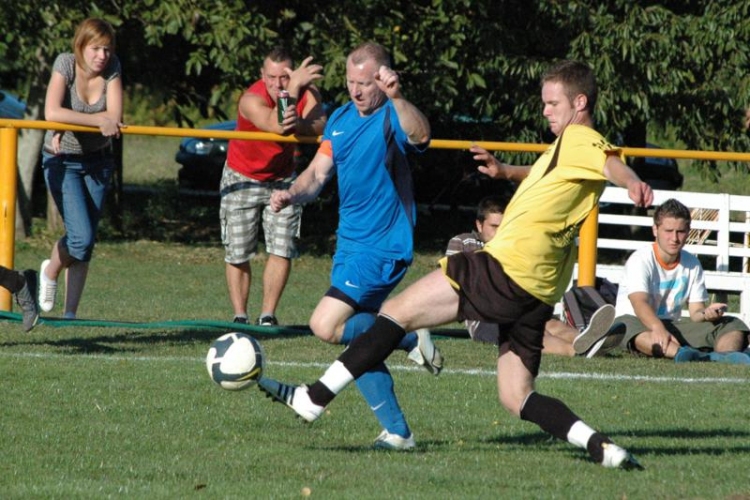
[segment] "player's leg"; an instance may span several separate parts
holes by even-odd
[[[363,374],[356,382],[357,387],[371,410],[384,430],[376,441],[376,445],[398,450],[414,448],[415,444],[412,434],[396,396],[393,379],[385,364],[381,362]],[[349,303],[355,302],[349,297],[345,301],[326,294],[319,302],[311,317],[310,326],[315,335],[326,342],[347,345],[370,328],[375,320],[375,313],[357,312]],[[329,290],[329,292],[345,297],[338,292]],[[270,382],[262,380],[261,387]]]
[[[458,295],[446,278],[441,270],[436,270],[414,283],[398,295],[386,302],[372,327],[364,334],[356,338],[318,381],[310,386],[309,393],[312,402],[321,407],[326,406],[343,388],[368,370],[382,362],[395,350],[408,331],[439,325],[456,319],[458,304]]]
[[[459,296],[439,269],[413,284],[396,297],[388,301],[383,307],[394,316],[379,315],[371,328],[366,332],[353,340],[348,349],[331,365],[320,379],[310,386],[295,387],[273,381],[260,382],[258,386],[271,397],[286,404],[305,420],[314,421],[322,414],[324,408],[340,392],[357,377],[379,365],[398,347],[406,332],[403,325],[410,329],[422,328],[446,323],[456,319]],[[401,300],[407,307],[398,306]]]
[[[533,351],[528,351],[518,344],[511,350],[509,343],[501,343],[497,366],[497,378],[499,398],[502,405],[512,414],[537,425],[546,432],[559,439],[567,441],[574,445],[587,450],[594,461],[608,467],[640,468],[640,466],[628,452],[617,446],[606,436],[597,432],[585,423],[560,400],[535,392],[535,379],[539,364],[539,357]]]

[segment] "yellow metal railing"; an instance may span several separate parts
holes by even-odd
[[[14,268],[15,230],[15,211],[17,195],[17,169],[16,165],[18,136],[18,129],[50,129],[99,133],[97,128],[44,121],[0,119],[0,264],[9,268]],[[314,143],[319,141],[319,137],[280,136],[268,133],[227,131],[208,129],[192,129],[130,125],[122,129],[123,134],[185,137],[266,140],[280,142],[291,142]],[[594,210],[582,226],[580,234],[578,283],[582,285],[594,285],[595,273],[597,254],[598,210]],[[715,152],[642,148],[626,148],[622,149],[627,156],[750,162],[750,153]],[[544,144],[432,139],[430,147],[436,149],[468,149],[474,144],[491,151],[524,152],[543,152],[549,146]],[[0,310],[11,310],[10,294],[0,287]]]

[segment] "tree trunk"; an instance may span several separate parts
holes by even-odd
[[[44,130],[28,129],[22,129],[19,133],[17,161],[18,175],[18,182],[15,229],[16,239],[21,240],[30,235],[32,221],[32,200],[34,177],[37,171],[44,134]],[[39,107],[28,108],[27,119],[36,120],[39,116]]]

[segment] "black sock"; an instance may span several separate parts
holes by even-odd
[[[580,419],[560,400],[532,392],[527,399],[520,413],[521,419],[534,423],[542,429],[557,438],[566,441],[569,432],[574,423]]]
[[[308,386],[308,394],[312,402],[320,406],[326,406],[334,399],[336,395],[326,386],[319,380]]]
[[[338,360],[349,373],[355,379],[382,362],[396,349],[405,335],[405,330],[388,317],[378,316],[374,324],[364,333],[354,339],[343,353],[339,356]],[[327,406],[337,395],[319,379],[308,387],[308,394],[312,402],[321,406]]]
[[[611,443],[612,441],[606,436],[600,433],[596,432],[590,438],[587,444],[587,450],[590,455],[595,462],[600,463],[603,461],[603,443]]]
[[[387,359],[390,354],[396,349],[406,333],[403,328],[386,316],[378,316],[372,327],[363,334],[354,339],[345,351],[340,355],[338,359],[352,375],[355,379]]]

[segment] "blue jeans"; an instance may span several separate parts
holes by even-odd
[[[66,233],[59,242],[75,260],[90,262],[95,242],[96,230],[101,217],[103,203],[110,185],[115,166],[113,155],[106,153],[100,153],[80,155],[52,155],[43,151],[43,167],[47,186],[63,219]]]

